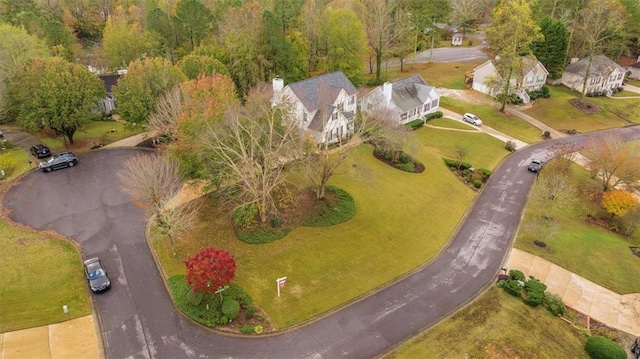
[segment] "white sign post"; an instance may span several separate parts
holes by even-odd
[[[279,298],[280,296],[280,288],[284,288],[286,284],[287,277],[281,277],[276,280],[277,284],[277,294]]]

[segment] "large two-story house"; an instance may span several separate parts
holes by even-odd
[[[522,63],[521,70],[513,74],[510,80],[510,92],[515,94],[522,99],[524,103],[528,103],[530,98],[526,91],[535,91],[541,89],[545,84],[549,73],[542,63],[534,57],[519,57]],[[497,67],[500,59],[492,59],[474,68],[472,88],[477,91],[481,92],[490,96],[495,97],[500,93],[502,89],[496,89],[489,84],[492,78],[501,80],[501,76],[498,72]]]
[[[588,57],[579,60],[574,58],[564,69],[562,77],[562,84],[572,90],[587,94],[599,94],[603,92],[610,94],[616,89],[622,87],[626,71],[623,67],[619,65],[604,55],[594,55],[591,59],[590,65]]]
[[[434,87],[427,84],[420,75],[415,75],[393,82],[386,82],[363,97],[360,104],[362,111],[373,111],[380,106],[384,106],[392,111],[394,118],[398,124],[405,124],[418,119],[423,119],[425,115],[438,111],[439,107],[440,94]]]
[[[283,80],[279,78],[273,79],[273,96],[272,103],[276,105],[285,103],[292,108],[295,117],[298,121],[300,127],[318,143],[336,143],[353,132],[353,123],[356,114],[357,96],[357,89],[341,71],[336,71],[318,76],[284,86]]]

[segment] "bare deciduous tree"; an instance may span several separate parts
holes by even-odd
[[[296,121],[290,114],[294,113],[283,106],[272,107],[270,101],[270,89],[264,85],[250,91],[245,106],[237,106],[228,112],[225,121],[209,128],[206,149],[210,158],[209,162],[214,163],[225,179],[225,183],[236,185],[237,191],[235,198],[238,205],[251,204],[257,206],[259,219],[262,223],[266,222],[271,214],[277,211],[274,199],[275,192],[283,185],[287,183],[287,174],[284,166],[292,160],[300,158],[301,144],[300,130]]]
[[[177,121],[183,113],[183,108],[184,100],[182,92],[179,86],[176,86],[164,93],[158,100],[153,111],[148,118],[149,126],[160,135],[169,136],[169,140],[175,140],[177,137]]]
[[[559,226],[558,222],[551,218],[537,217],[525,225],[527,232],[531,233],[535,240],[546,243],[550,239],[557,233]]]
[[[169,205],[169,201],[176,195],[182,186],[182,179],[178,169],[178,163],[172,158],[155,154],[148,155],[143,154],[131,157],[125,161],[124,168],[118,175],[124,185],[125,190],[133,196],[146,210],[155,215],[155,223],[161,233],[169,239],[173,255],[176,255],[175,241],[195,223],[201,204],[198,200],[184,204]]]
[[[554,213],[571,205],[576,195],[576,189],[571,183],[566,175],[562,172],[554,169],[553,162],[558,160],[552,160],[546,167],[545,171],[542,171],[532,192],[531,198],[534,205],[542,211],[542,217],[547,220],[552,219]]]
[[[163,207],[165,203],[173,197],[181,187],[182,179],[178,169],[178,165],[175,160],[155,154],[142,154],[131,157],[124,162],[124,168],[118,175],[124,185],[124,189],[130,194],[150,212],[154,212]]]
[[[202,206],[202,202],[196,199],[196,200],[180,205],[173,205],[175,206],[166,205],[157,209],[156,218],[156,224],[161,233],[165,235],[169,239],[172,250],[172,254],[176,256],[176,240],[194,226],[197,220],[199,211]]]

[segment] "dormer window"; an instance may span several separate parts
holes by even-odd
[[[305,112],[303,112],[303,123],[307,123],[308,121],[308,114]]]

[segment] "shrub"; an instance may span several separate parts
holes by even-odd
[[[401,152],[399,160],[401,163],[405,163],[405,164],[414,162],[413,161],[413,158],[409,155],[403,152]]]
[[[482,175],[483,182],[486,182],[491,175],[492,173],[490,170],[482,168],[478,169],[477,168],[476,172]]]
[[[509,151],[509,152],[513,152],[516,151],[517,147],[515,142],[513,141],[507,141],[505,145],[505,149]]]
[[[543,303],[544,299],[544,292],[532,291],[528,291],[526,296],[523,300],[525,304],[535,307]]]
[[[626,359],[627,355],[625,349],[620,346],[620,345],[609,339],[601,336],[592,336],[587,339],[585,345],[585,349],[589,355],[593,359]]]
[[[249,319],[253,318],[255,314],[256,309],[255,308],[253,305],[249,305],[251,306],[248,306],[245,312],[246,317]]]
[[[415,168],[413,164],[414,163],[398,163],[400,164],[396,164],[395,167],[403,171],[407,172],[411,172],[411,173],[415,172]]]
[[[522,293],[522,288],[517,280],[512,279],[508,279],[504,281],[503,287],[508,294],[513,295],[513,296],[520,297]]]
[[[281,217],[277,216],[271,219],[271,225],[273,228],[277,228],[281,226],[284,222],[284,221]]]
[[[551,135],[549,131],[544,131],[542,134],[542,138],[547,139],[551,138]]]
[[[202,300],[203,300],[204,294],[203,292],[194,293],[193,290],[189,290],[186,296],[186,299],[189,304],[193,306],[197,306],[201,304]]]
[[[405,125],[413,130],[414,130],[418,129],[424,126],[425,122],[425,121],[421,119],[416,119],[418,120],[413,120]]]
[[[475,180],[473,184],[475,188],[480,188],[482,186],[483,182],[480,180]]]
[[[327,186],[326,191],[334,192],[337,196],[338,200],[332,207],[325,206],[319,210],[320,214],[306,220],[303,225],[309,227],[323,227],[336,225],[345,222],[354,216],[356,211],[356,204],[352,196],[344,190],[334,186]],[[318,201],[315,206],[321,205]]]
[[[16,148],[16,145],[11,142],[7,140],[0,140],[0,149],[10,150]]]
[[[238,317],[240,310],[240,306],[239,302],[233,299],[228,299],[223,302],[221,312],[227,317],[231,320],[232,320]]]
[[[525,276],[523,272],[519,270],[510,270],[508,273],[511,278],[515,280],[523,281],[525,280]]]
[[[248,227],[254,223],[255,223],[258,213],[258,207],[254,204],[245,204],[235,207],[232,213],[232,218],[235,225],[241,228]]]
[[[439,118],[443,117],[443,112],[439,111],[435,111],[437,112],[430,113],[424,116],[425,123],[433,119]]]
[[[555,316],[564,315],[566,312],[566,308],[562,300],[558,295],[547,293],[545,293],[543,304],[547,310]]]
[[[257,325],[256,327],[255,325],[254,332],[259,335],[260,334],[264,332],[264,329],[262,325]]]
[[[240,329],[240,333],[247,334],[253,334],[255,331],[254,327],[248,324],[244,324]]]
[[[535,292],[544,293],[547,288],[547,286],[543,283],[534,277],[530,277],[530,278],[525,284],[525,288],[526,288],[528,292]]]
[[[451,159],[447,159],[443,158],[443,162],[444,161],[446,166],[450,168],[457,168],[457,164],[458,164],[456,160]]]

